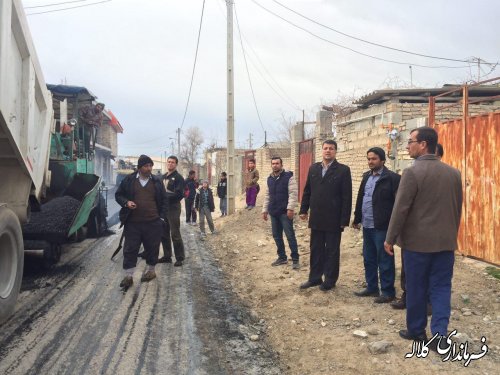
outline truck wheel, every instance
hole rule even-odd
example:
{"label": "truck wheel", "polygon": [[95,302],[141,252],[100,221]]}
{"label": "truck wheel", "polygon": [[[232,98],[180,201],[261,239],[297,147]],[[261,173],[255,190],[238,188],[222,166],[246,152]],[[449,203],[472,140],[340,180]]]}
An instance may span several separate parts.
{"label": "truck wheel", "polygon": [[14,309],[21,285],[23,272],[24,260],[24,252],[21,226],[17,217],[11,210],[6,207],[0,207],[0,323],[6,320],[12,313]]}

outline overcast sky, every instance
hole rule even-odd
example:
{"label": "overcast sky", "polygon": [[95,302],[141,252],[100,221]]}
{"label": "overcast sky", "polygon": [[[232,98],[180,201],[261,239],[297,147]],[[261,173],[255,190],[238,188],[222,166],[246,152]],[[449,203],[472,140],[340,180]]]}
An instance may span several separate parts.
{"label": "overcast sky", "polygon": [[[157,155],[162,151],[170,152],[171,139],[182,122],[192,71],[203,0],[114,0],[95,5],[27,17],[46,83],[85,86],[113,111],[125,129],[119,137],[119,153],[124,156],[145,153]],[[301,109],[305,110],[307,119],[312,119],[319,105],[333,101],[340,93],[362,95],[397,81],[410,83],[410,63],[413,67],[413,85],[421,87],[433,87],[477,78],[477,65],[422,57],[373,46],[341,35],[304,19],[270,0],[236,0],[235,4],[257,104],[263,125],[259,121],[252,98],[235,18],[234,22],[235,108],[236,146],[248,145],[249,132],[253,134],[255,148],[262,145],[266,128],[269,140],[275,139],[282,116],[301,121]],[[500,61],[500,2],[481,0],[362,1],[358,0],[278,0],[293,10],[331,28],[367,41],[422,54],[461,60],[477,57],[489,62]],[[207,143],[214,141],[224,147],[226,136],[226,7],[224,0],[206,0],[197,62],[189,107],[183,129],[199,126]],[[396,64],[369,58],[327,42],[293,26],[258,6],[256,2],[278,15],[320,37],[363,53],[405,64]],[[74,1],[60,6],[25,9],[27,14],[96,3],[103,0]],[[28,7],[59,3],[66,0],[23,0],[23,6]],[[482,80],[490,71],[490,66],[482,64]],[[463,68],[423,68],[415,65],[443,66]],[[488,77],[500,76],[499,68]]]}

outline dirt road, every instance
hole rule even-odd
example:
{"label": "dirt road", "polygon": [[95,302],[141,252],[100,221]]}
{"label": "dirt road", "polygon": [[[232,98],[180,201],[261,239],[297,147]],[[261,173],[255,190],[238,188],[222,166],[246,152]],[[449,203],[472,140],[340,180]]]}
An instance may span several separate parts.
{"label": "dirt road", "polygon": [[61,263],[49,272],[28,265],[15,315],[0,327],[0,374],[264,374],[281,374],[277,358],[259,337],[261,326],[250,316],[230,290],[224,288],[222,274],[213,257],[199,240],[195,228],[183,227],[187,257],[184,267],[173,267],[171,263],[157,265],[157,280],[142,284],[138,281],[146,263],[141,260],[134,278],[134,285],[125,294],[117,287],[122,277],[121,255],[115,263],[108,259],[117,245],[118,234],[96,240],[89,240],[65,247]]}

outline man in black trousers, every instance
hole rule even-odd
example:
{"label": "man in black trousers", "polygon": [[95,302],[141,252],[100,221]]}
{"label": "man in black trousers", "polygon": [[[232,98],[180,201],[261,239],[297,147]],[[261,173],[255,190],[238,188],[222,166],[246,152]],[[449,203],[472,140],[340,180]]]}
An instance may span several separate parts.
{"label": "man in black trousers", "polygon": [[173,266],[182,266],[185,256],[184,247],[180,229],[181,201],[184,196],[184,188],[185,182],[183,177],[177,172],[178,158],[172,155],[167,158],[167,173],[163,175],[162,180],[165,187],[168,198],[169,208],[167,216],[167,223],[162,238],[162,244],[164,256],[159,259],[159,263],[172,263],[172,244],[173,244],[176,261]]}
{"label": "man in black trousers", "polygon": [[125,241],[123,251],[123,267],[125,271],[125,276],[119,286],[126,289],[133,285],[133,276],[136,266],[140,245],[144,246],[144,256],[147,264],[146,271],[141,278],[141,282],[147,282],[152,280],[156,277],[155,266],[158,260],[160,242],[167,215],[168,205],[166,191],[159,178],[151,174],[153,163],[152,159],[145,155],[141,155],[138,160],[137,171],[125,177],[119,186],[115,194],[115,198],[122,208],[120,212],[120,220],[124,227],[124,237]]}
{"label": "man in black trousers", "polygon": [[349,167],[340,163],[336,160],[337,144],[334,140],[326,140],[322,146],[322,155],[323,161],[314,164],[310,167],[303,193],[299,216],[302,220],[306,220],[310,209],[309,225],[311,229],[310,252],[310,271],[308,280],[299,287],[303,289],[319,285],[322,292],[334,288],[339,276],[340,248],[342,230],[349,225],[352,205],[352,181]]}

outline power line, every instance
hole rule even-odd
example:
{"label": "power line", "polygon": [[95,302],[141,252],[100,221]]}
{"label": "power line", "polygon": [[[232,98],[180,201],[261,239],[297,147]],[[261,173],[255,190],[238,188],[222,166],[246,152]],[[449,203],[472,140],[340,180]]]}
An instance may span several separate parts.
{"label": "power line", "polygon": [[352,39],[353,39],[372,45],[400,52],[414,55],[429,58],[450,61],[468,63],[471,61],[465,60],[457,59],[428,55],[396,48],[373,42],[348,34],[343,32],[321,23],[302,14],[290,8],[276,0],[271,0],[280,6],[301,17],[311,22]]}
{"label": "power line", "polygon": [[[248,56],[253,66],[268,86],[288,105],[293,109],[300,111],[301,109],[294,101],[286,92],[274,78],[260,58],[248,40],[245,36],[240,29],[241,36],[254,55],[258,62],[269,77],[274,83],[281,92],[281,93],[277,91],[265,76],[260,70],[254,62],[250,55]],[[219,10],[224,17],[226,17],[220,6],[219,1],[217,3]],[[224,2],[226,0],[220,0]]]}
{"label": "power line", "polygon": [[237,14],[236,6],[234,3],[234,9],[237,27],[241,46],[243,54],[246,69],[250,87],[255,107],[259,121],[263,131],[265,132],[266,131],[263,125],[261,118],[256,101],[249,71],[244,48],[242,39],[241,34],[238,17]]}
{"label": "power line", "polygon": [[374,59],[391,63],[402,65],[409,65],[416,66],[424,68],[446,68],[450,69],[461,68],[468,68],[468,66],[437,66],[417,64],[409,62],[404,62],[386,59],[367,54],[356,50],[350,47],[345,46],[332,41],[328,39],[322,37],[314,33],[309,30],[294,23],[272,11],[262,5],[254,0],[250,0],[255,4],[264,10],[278,18],[299,29],[323,41],[341,48],[346,49],[357,54]]}
{"label": "power line", "polygon": [[27,16],[43,14],[68,10],[96,5],[112,1],[113,0],[102,0],[104,1],[94,2],[96,3],[87,4],[76,6],[58,9],[51,10],[39,12],[31,13],[27,13]]}
{"label": "power line", "polygon": [[181,130],[182,130],[185,120],[186,117],[189,104],[192,88],[194,77],[195,70],[197,59],[198,52],[201,33],[205,4],[205,0],[203,0],[202,8],[199,27],[197,42],[193,67],[191,79],[188,96],[184,113],[179,132]]}
{"label": "power line", "polygon": [[31,9],[48,7],[62,5],[74,3],[86,2],[90,0],[74,0],[72,1],[68,1],[56,3],[41,5],[36,6],[32,6],[24,7],[24,9]]}

